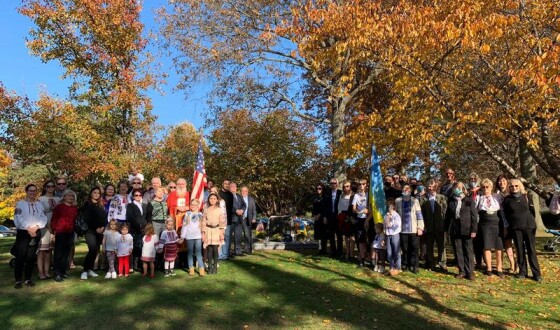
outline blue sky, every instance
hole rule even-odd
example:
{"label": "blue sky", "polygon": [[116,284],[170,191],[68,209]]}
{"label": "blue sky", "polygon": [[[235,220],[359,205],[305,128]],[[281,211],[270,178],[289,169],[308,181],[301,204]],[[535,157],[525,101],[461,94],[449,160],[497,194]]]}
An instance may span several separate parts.
{"label": "blue sky", "polygon": [[[69,81],[60,80],[64,71],[57,61],[42,63],[40,59],[31,55],[25,44],[29,29],[33,26],[31,20],[16,11],[21,1],[9,1],[0,1],[0,80],[6,88],[28,96],[32,99],[36,99],[41,91],[45,91],[50,94],[65,98],[68,92]],[[173,88],[179,78],[176,74],[170,58],[156,57],[155,64],[159,65],[169,74],[168,83],[164,86],[159,86],[164,95],[157,91],[153,90],[148,91],[148,96],[152,98],[153,112],[158,118],[158,124],[168,127],[186,121],[193,123],[199,129],[204,123],[203,115],[207,108],[205,100],[205,93],[209,90],[209,86],[203,83],[188,92],[189,98],[185,98],[186,93],[182,91],[174,92]],[[156,0],[143,1],[144,7],[142,15],[142,20],[145,25],[147,35],[150,30],[156,30],[154,10],[165,5],[166,1]],[[150,51],[155,54],[157,50],[152,47]]]}

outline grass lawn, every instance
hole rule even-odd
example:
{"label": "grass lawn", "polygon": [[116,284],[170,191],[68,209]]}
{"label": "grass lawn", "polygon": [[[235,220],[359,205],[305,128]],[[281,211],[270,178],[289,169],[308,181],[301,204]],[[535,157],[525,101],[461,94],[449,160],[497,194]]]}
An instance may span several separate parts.
{"label": "grass lawn", "polygon": [[[127,279],[105,280],[103,276],[85,281],[79,280],[80,266],[71,272],[71,278],[61,283],[50,281],[36,281],[37,287],[14,290],[13,270],[9,266],[11,239],[2,238],[0,245],[0,329],[18,328],[39,329],[65,328],[96,329],[118,328],[259,329],[283,328],[296,329],[352,328],[375,329],[423,329],[506,328],[549,329],[560,327],[560,259],[539,255],[544,278],[542,285],[531,280],[488,278],[479,274],[474,282],[456,279],[451,275],[421,270],[419,274],[404,273],[392,278],[327,258],[293,252],[272,252],[260,253],[222,263],[218,275],[191,278],[180,269],[176,277],[165,278],[160,274],[153,280],[143,279],[136,273]],[[82,240],[77,247],[77,265],[81,264],[87,247]]]}

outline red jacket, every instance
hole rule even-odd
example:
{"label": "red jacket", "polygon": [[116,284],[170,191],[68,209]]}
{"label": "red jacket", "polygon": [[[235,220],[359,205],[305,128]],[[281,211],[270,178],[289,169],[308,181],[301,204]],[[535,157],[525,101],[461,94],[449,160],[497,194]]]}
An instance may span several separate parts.
{"label": "red jacket", "polygon": [[55,234],[60,233],[70,233],[74,232],[75,222],[78,212],[77,206],[69,206],[61,203],[54,208],[52,217],[51,222],[51,227]]}

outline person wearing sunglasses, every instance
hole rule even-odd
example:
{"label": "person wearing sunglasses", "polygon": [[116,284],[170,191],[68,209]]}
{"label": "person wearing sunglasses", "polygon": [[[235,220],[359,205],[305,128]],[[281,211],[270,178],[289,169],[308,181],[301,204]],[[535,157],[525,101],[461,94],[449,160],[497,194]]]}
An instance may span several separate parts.
{"label": "person wearing sunglasses", "polygon": [[397,212],[401,218],[401,227],[400,240],[402,251],[402,268],[407,269],[415,274],[418,272],[419,252],[419,237],[423,235],[425,229],[423,216],[420,205],[417,199],[411,196],[411,189],[409,185],[403,185],[402,196],[395,200],[395,203]]}
{"label": "person wearing sunglasses", "polygon": [[519,272],[517,278],[526,278],[528,274],[527,263],[527,258],[532,272],[533,279],[538,282],[542,281],[541,272],[536,253],[535,241],[536,235],[536,224],[534,214],[534,207],[521,181],[517,179],[512,179],[509,183],[509,194],[504,198],[503,205],[504,216],[509,225],[508,229],[512,231],[514,242],[516,247],[518,268]]}
{"label": "person wearing sunglasses", "polygon": [[67,189],[67,183],[66,179],[62,178],[58,178],[56,181],[56,185],[54,193],[55,196],[61,198],[62,200],[62,197]]}
{"label": "person wearing sunglasses", "polygon": [[142,252],[142,247],[143,229],[147,222],[146,218],[147,212],[147,204],[143,203],[143,194],[141,189],[135,188],[131,192],[133,201],[127,205],[126,216],[126,220],[130,227],[130,233],[133,239],[132,265],[134,270],[140,270],[139,260]]}
{"label": "person wearing sunglasses", "polygon": [[486,266],[485,275],[490,276],[492,275],[492,262],[491,253],[494,249],[496,257],[496,266],[497,274],[500,278],[504,277],[502,266],[502,259],[503,243],[500,234],[500,219],[498,215],[501,212],[500,199],[497,195],[493,194],[493,184],[491,180],[487,178],[482,180],[481,185],[482,194],[480,196],[477,206],[479,217],[479,231],[481,235],[480,239],[481,239],[483,246],[483,256]]}
{"label": "person wearing sunglasses", "polygon": [[[329,242],[330,248],[330,254],[333,258],[342,254],[342,234],[338,232],[337,227],[338,202],[342,191],[338,189],[338,180],[335,178],[331,178],[329,182],[329,186],[323,194],[323,208],[322,212],[323,224],[325,225],[324,232],[324,238],[321,242],[321,250],[326,252],[327,242]],[[336,241],[335,242],[335,237],[341,239]]]}
{"label": "person wearing sunglasses", "polygon": [[447,168],[445,172],[445,176],[446,180],[444,184],[442,186],[440,190],[440,194],[445,195],[449,200],[453,195],[453,191],[452,187],[457,181],[456,182],[455,171],[451,168]]}
{"label": "person wearing sunglasses", "polygon": [[[324,187],[323,183],[318,183],[315,187],[314,192],[312,196],[312,215],[314,222],[314,239],[319,242],[323,239],[323,235],[324,227],[322,219],[322,201],[323,197]],[[322,250],[319,250],[319,254],[326,254],[326,251]],[[320,248],[323,245],[319,244]]]}

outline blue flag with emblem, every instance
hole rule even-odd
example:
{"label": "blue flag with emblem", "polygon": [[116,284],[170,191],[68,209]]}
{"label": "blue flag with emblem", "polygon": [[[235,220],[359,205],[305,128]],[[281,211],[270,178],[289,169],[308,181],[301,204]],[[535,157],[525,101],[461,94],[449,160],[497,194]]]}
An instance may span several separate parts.
{"label": "blue flag with emblem", "polygon": [[370,173],[370,185],[369,196],[370,214],[372,214],[373,219],[375,223],[383,223],[383,218],[387,211],[386,204],[385,194],[383,186],[383,176],[381,170],[379,159],[377,154],[375,146],[372,146],[371,164]]}

